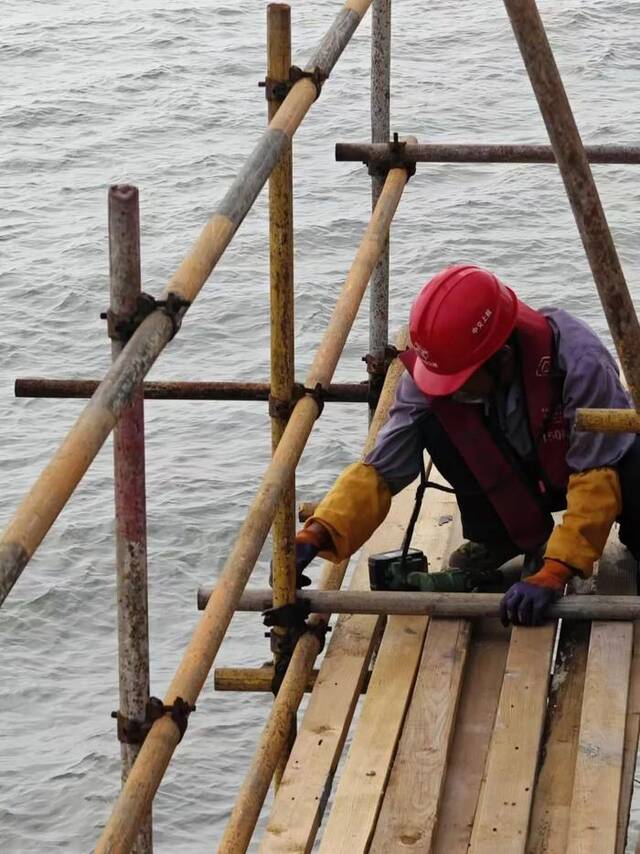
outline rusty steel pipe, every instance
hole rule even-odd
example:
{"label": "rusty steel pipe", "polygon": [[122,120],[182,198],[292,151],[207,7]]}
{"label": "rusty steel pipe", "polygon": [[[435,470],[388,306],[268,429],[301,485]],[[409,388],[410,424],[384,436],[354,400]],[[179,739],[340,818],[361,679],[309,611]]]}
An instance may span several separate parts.
{"label": "rusty steel pipe", "polygon": [[67,435],[59,449],[23,500],[0,540],[0,604],[3,602],[105,441],[125,406],[129,403],[132,392],[148,372],[164,348],[176,332],[184,315],[209,277],[303,119],[319,94],[320,80],[328,77],[369,7],[371,0],[347,0],[311,57],[306,70],[316,73],[316,80],[304,76],[293,85],[277,114],[254,148],[212,217],[202,230],[191,250],[169,281],[162,295],[170,304],[153,312],[140,325]]}
{"label": "rusty steel pipe", "polygon": [[[142,386],[145,400],[223,400],[268,401],[271,390],[270,383],[187,381],[145,381]],[[15,380],[14,391],[16,397],[85,399],[91,397],[101,383],[97,379],[72,379],[20,378]],[[339,402],[344,403],[367,402],[368,387],[366,382],[330,384],[323,393],[325,402]],[[297,382],[294,387],[296,396],[303,394],[303,384]]]}
{"label": "rusty steel pipe", "polygon": [[[372,143],[378,143],[390,139],[390,75],[391,53],[391,0],[373,0],[371,24],[371,94],[370,98]],[[383,366],[389,331],[389,244],[387,243],[373,274],[370,286],[369,353],[374,359],[370,366],[369,380],[371,391],[369,404],[371,418],[384,380]],[[372,174],[372,209],[374,209],[384,183],[384,174]]]}
{"label": "rusty steel pipe", "polygon": [[[419,616],[426,615],[438,618],[467,619],[499,616],[499,608],[503,595],[488,593],[434,593],[390,591],[306,590],[298,594],[298,601],[306,601],[312,611],[340,614],[413,615]],[[571,595],[563,598],[551,606],[548,612],[548,619],[636,621],[640,618],[640,597],[593,595],[587,596]],[[245,591],[239,601],[238,611],[251,612],[261,612],[270,606],[270,589],[258,589]],[[206,602],[207,592],[202,590],[201,599]]]}
{"label": "rusty steel pipe", "polygon": [[[247,849],[282,751],[287,743],[288,724],[298,709],[315,659],[320,651],[320,641],[314,633],[305,633],[297,643],[285,676],[258,744],[257,750],[236,801],[217,854],[239,854]],[[387,419],[403,369],[402,363],[396,359],[389,368],[375,414],[369,428],[362,454],[363,458],[373,448],[377,434]],[[325,562],[319,584],[321,590],[336,590],[341,586],[348,563],[344,561],[336,565]],[[308,621],[313,626],[326,626],[331,613],[313,613]],[[403,329],[397,341],[398,348],[402,349],[407,346],[407,332]]]}
{"label": "rusty steel pipe", "polygon": [[[212,666],[238,602],[268,534],[284,490],[298,462],[319,412],[318,402],[307,395],[296,404],[280,442],[267,469],[207,606],[196,628],[165,696],[165,704],[172,705],[178,697],[190,705],[195,704]],[[374,267],[388,234],[390,224],[407,181],[405,169],[393,169],[388,175],[383,192],[363,238],[305,382],[310,387],[329,385]],[[179,740],[179,729],[169,716],[164,716],[153,724],[98,843],[96,853],[129,851],[141,821],[149,807]],[[276,698],[275,709],[283,689]]]}
{"label": "rusty steel pipe", "polygon": [[[133,393],[130,405],[124,409],[114,431],[114,483],[117,585],[119,702],[119,714],[124,721],[144,722],[147,703],[149,699],[149,642],[148,623],[144,413],[142,392],[139,387]],[[108,197],[110,279],[110,310],[115,316],[125,319],[135,314],[137,299],[141,291],[138,189],[127,185],[117,185],[110,188]],[[152,852],[152,823],[150,810],[141,827],[133,849],[138,854]],[[124,785],[140,748],[139,744],[122,741],[121,745],[122,781]],[[111,338],[112,359],[116,360],[123,348],[122,340]]]}
{"label": "rusty steel pipe", "polygon": [[[514,163],[553,164],[557,162],[553,148],[549,145],[531,144],[472,144],[444,143],[440,144],[418,143],[404,146],[402,151],[408,162],[423,163]],[[387,168],[396,156],[396,151],[391,143],[379,141],[372,143],[363,142],[349,143],[335,143],[335,157],[336,161],[363,162],[381,169]],[[584,150],[590,163],[603,164],[618,164],[635,165],[640,164],[640,146],[622,145],[587,145]]]}
{"label": "rusty steel pipe", "polygon": [[503,0],[546,126],[605,314],[636,410],[640,407],[640,327],[597,190],[582,141],[536,5],[535,0]]}

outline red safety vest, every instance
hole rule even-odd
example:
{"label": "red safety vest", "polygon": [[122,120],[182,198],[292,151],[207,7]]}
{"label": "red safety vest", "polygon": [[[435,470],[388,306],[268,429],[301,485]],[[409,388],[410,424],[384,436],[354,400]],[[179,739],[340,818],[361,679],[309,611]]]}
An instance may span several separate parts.
{"label": "red safety vest", "polygon": [[[514,542],[526,551],[538,547],[549,532],[549,515],[537,498],[530,482],[505,454],[486,427],[479,406],[457,403],[449,397],[431,397],[431,408],[497,512]],[[553,373],[553,333],[547,318],[520,302],[516,327],[520,339],[521,374],[530,429],[540,473],[537,489],[540,497],[550,488],[560,491],[566,490],[570,472],[566,462],[568,446],[568,432],[561,405],[562,378]],[[411,374],[415,358],[407,366]]]}

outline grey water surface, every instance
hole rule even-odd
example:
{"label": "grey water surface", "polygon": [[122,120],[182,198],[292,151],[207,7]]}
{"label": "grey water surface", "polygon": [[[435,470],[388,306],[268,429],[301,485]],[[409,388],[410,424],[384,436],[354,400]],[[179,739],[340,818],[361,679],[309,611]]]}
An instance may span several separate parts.
{"label": "grey water surface", "polygon": [[[143,288],[158,294],[245,160],[265,122],[265,101],[257,82],[265,75],[265,2],[254,0],[85,0],[2,0],[0,22],[0,281],[3,304],[0,314],[0,524],[6,522],[83,407],[81,401],[13,399],[13,381],[18,376],[97,377],[108,367],[110,350],[99,312],[106,307],[108,283],[106,196],[110,183],[129,181],[141,189]],[[91,851],[119,789],[119,752],[110,711],[117,707],[116,642],[111,445],[109,441],[23,574],[0,614],[0,850],[4,852]],[[604,318],[557,170],[551,166],[423,165],[407,187],[392,232],[392,329],[404,322],[415,290],[433,273],[449,262],[474,261],[492,268],[534,306],[553,304],[571,309],[607,336]],[[268,460],[270,443],[266,405],[257,403],[150,402],[146,408],[152,691],[162,696],[196,623],[195,592],[199,583],[216,581]],[[500,0],[395,0],[392,128],[425,141],[544,142],[547,137]],[[369,19],[365,20],[295,139],[297,372],[301,380],[324,330],[368,217],[371,187],[364,166],[333,162],[333,143],[369,136]],[[216,694],[208,683],[155,801],[155,850],[194,854],[215,849],[271,702],[266,695]],[[269,361],[267,231],[264,193],[189,313],[182,330],[153,368],[151,378],[267,380]],[[544,0],[540,6],[585,142],[638,144],[640,128],[640,5],[634,0]],[[298,477],[299,499],[318,497],[359,453],[366,428],[365,412],[356,405],[327,405],[302,459]],[[632,293],[639,299],[640,167],[597,166],[594,171]],[[294,61],[302,65],[340,7],[339,0],[293,2]],[[258,618],[235,618],[218,662],[255,666],[269,656]],[[362,380],[368,327],[364,310],[347,344],[337,379]],[[267,543],[252,582],[265,584],[270,551]]]}

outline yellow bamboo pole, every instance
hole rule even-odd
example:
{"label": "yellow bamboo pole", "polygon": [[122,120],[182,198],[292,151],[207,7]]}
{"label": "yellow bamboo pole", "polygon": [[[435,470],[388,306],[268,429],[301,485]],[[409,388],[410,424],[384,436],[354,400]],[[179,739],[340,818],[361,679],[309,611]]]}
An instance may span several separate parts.
{"label": "yellow bamboo pole", "polygon": [[[274,675],[274,668],[270,666],[260,667],[219,667],[214,670],[214,687],[216,691],[251,692],[269,693],[272,689],[272,683]],[[317,670],[313,670],[308,676],[305,688],[306,693],[313,689],[317,675]]]}
{"label": "yellow bamboo pole", "polygon": [[578,409],[576,413],[575,428],[580,431],[588,431],[614,433],[640,433],[640,415],[634,409]]}
{"label": "yellow bamboo pole", "polygon": [[[318,637],[312,633],[306,633],[300,638],[262,734],[253,760],[237,798],[222,840],[218,849],[218,854],[238,854],[247,850],[267,792],[281,753],[286,744],[289,725],[296,713],[315,660],[321,647]],[[389,368],[377,408],[371,423],[363,451],[363,457],[372,449],[378,432],[387,419],[389,411],[395,397],[395,391],[403,370],[402,364],[396,359]],[[319,586],[319,590],[336,590],[341,586],[348,562],[344,561],[338,565],[325,563]],[[329,614],[313,614],[308,621],[316,627],[328,624]],[[403,349],[407,344],[406,330],[398,340],[398,348]]]}
{"label": "yellow bamboo pole", "polygon": [[309,61],[306,71],[314,76],[301,77],[292,88],[275,117],[256,145],[214,214],[203,229],[188,255],[170,279],[162,295],[167,304],[151,313],[140,325],[67,435],[59,449],[23,500],[0,540],[0,604],[3,602],[112,430],[123,408],[128,405],[134,391],[177,330],[184,315],[212,272],[304,117],[319,94],[320,81],[328,77],[370,5],[371,0],[347,0]]}
{"label": "yellow bamboo pole", "polygon": [[[214,687],[216,691],[270,693],[274,672],[273,668],[268,666],[260,667],[219,667],[214,670]],[[305,691],[307,693],[313,690],[319,671],[314,668],[308,675]],[[369,681],[368,675],[363,682],[362,693],[366,693]]]}
{"label": "yellow bamboo pole", "polygon": [[[271,347],[271,386],[270,407],[273,451],[275,451],[286,427],[294,391],[294,290],[292,146],[288,144],[269,180]],[[278,607],[294,602],[296,587],[295,554],[295,472],[289,480],[274,520],[272,535],[273,606]],[[267,76],[268,120],[273,120],[286,94],[286,87],[280,93],[271,83],[288,81],[291,64],[291,21],[290,6],[282,3],[271,3],[267,8]],[[271,642],[276,673],[286,668],[290,653],[290,635],[285,628],[275,627],[271,631]],[[288,750],[284,750],[274,779],[277,787],[288,756]],[[295,718],[292,723],[289,743],[295,738]]]}
{"label": "yellow bamboo pole", "polygon": [[[304,396],[296,405],[280,442],[266,471],[227,561],[166,694],[164,704],[172,706],[178,697],[190,705],[194,705],[208,675],[234,611],[264,543],[286,485],[298,462],[319,411],[319,404],[313,396]],[[312,388],[329,385],[373,269],[388,235],[389,227],[407,181],[407,174],[404,168],[390,170],[383,192],[370,221],[307,377],[305,386]],[[179,741],[179,730],[171,717],[166,715],[153,724],[96,848],[97,854],[129,851],[141,820],[149,808],[171,757]]]}

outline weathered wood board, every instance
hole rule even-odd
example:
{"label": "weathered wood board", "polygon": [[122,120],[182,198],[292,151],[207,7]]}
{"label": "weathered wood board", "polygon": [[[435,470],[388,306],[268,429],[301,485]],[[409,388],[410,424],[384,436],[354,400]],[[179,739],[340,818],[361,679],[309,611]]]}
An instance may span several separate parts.
{"label": "weathered wood board", "polygon": [[[320,851],[333,854],[366,850],[373,833],[382,797],[412,692],[429,621],[426,617],[392,617],[388,619],[352,745],[336,791],[335,799],[323,835]],[[421,519],[420,530],[414,538],[414,545],[423,548],[429,556],[432,570],[439,570],[449,553],[454,526],[449,519],[457,508],[451,496],[439,494],[428,498]],[[437,523],[443,519],[449,520],[441,524]]]}
{"label": "weathered wood board", "polygon": [[542,760],[534,795],[527,847],[527,854],[562,854],[566,851],[574,778],[590,629],[590,623],[566,623],[562,625],[548,705]]}
{"label": "weathered wood board", "polygon": [[567,847],[568,854],[598,854],[615,851],[618,822],[618,813],[633,636],[633,625],[629,623],[592,622],[586,673]]}
{"label": "weathered wood board", "polygon": [[[380,618],[342,615],[333,633],[295,743],[272,808],[260,851],[310,851],[329,793],[333,776],[355,708],[374,644],[375,631],[383,624]],[[415,486],[411,485],[395,497],[388,517],[364,547],[351,586],[361,589],[368,588],[368,554],[399,547],[412,509]],[[425,501],[413,540],[417,547],[431,547],[430,557],[436,564],[444,558],[453,515],[450,496],[439,497],[434,501]],[[449,519],[445,525],[438,525],[444,515]],[[434,531],[439,531],[435,541],[428,539],[434,537]]]}
{"label": "weathered wood board", "polygon": [[371,854],[386,854],[392,850],[431,852],[445,779],[445,775],[469,644],[470,632],[469,620],[432,620],[428,630],[418,676],[371,847]]}
{"label": "weathered wood board", "polygon": [[469,851],[475,854],[519,854],[525,850],[530,812],[546,705],[556,625],[552,623],[538,628],[513,628],[494,729],[487,760],[486,777],[475,818]]}
{"label": "weathered wood board", "polygon": [[502,628],[498,620],[484,619],[474,626],[448,765],[433,850],[437,854],[450,854],[467,851],[469,844],[502,685],[509,645],[510,630]]}

